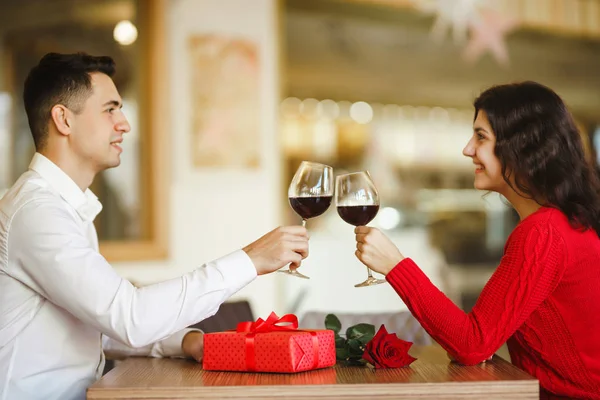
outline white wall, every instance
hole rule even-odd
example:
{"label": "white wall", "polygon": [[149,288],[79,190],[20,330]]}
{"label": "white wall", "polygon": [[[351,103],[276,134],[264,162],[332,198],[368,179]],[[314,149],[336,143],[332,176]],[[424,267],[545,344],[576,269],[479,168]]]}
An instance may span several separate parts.
{"label": "white wall", "polygon": [[[171,137],[170,230],[170,259],[165,261],[146,263],[121,263],[114,266],[123,276],[141,283],[149,283],[176,276],[200,265],[244,246],[280,224],[281,196],[287,195],[279,183],[281,166],[276,128],[277,110],[279,98],[276,0],[173,0],[168,2],[167,19],[169,72],[171,115],[170,131],[164,133]],[[260,121],[262,140],[262,156],[260,168],[254,170],[194,169],[191,158],[191,117],[192,113],[189,88],[190,74],[186,46],[189,35],[206,32],[231,35],[255,41],[259,45],[260,75]],[[249,298],[256,315],[265,316],[271,311],[284,312],[279,296],[280,290],[275,282],[284,278],[281,274],[257,278],[235,297]]]}

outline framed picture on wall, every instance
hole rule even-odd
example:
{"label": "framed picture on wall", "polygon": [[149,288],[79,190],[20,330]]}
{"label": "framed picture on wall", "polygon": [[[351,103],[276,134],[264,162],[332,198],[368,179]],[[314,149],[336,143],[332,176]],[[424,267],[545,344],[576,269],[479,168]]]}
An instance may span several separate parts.
{"label": "framed picture on wall", "polygon": [[259,81],[259,63],[256,44],[249,40],[214,34],[210,35],[195,35],[189,38],[188,48],[191,74],[192,124],[192,159],[195,167],[237,167],[254,168],[259,166],[260,152],[260,137],[259,118],[260,104]]}

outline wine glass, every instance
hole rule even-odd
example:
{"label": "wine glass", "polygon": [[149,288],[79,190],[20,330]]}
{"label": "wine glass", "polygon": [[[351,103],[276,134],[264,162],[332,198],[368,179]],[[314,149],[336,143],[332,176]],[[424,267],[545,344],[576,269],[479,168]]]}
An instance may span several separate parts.
{"label": "wine glass", "polygon": [[[324,213],[329,207],[332,201],[333,193],[333,171],[332,167],[322,164],[306,161],[302,161],[293,178],[290,184],[288,192],[289,201],[292,208],[302,219],[302,226],[305,227],[307,219],[316,217]],[[279,272],[286,273],[300,278],[309,279],[309,277],[300,273],[294,268],[291,267],[287,270],[279,270]]]}
{"label": "wine glass", "polygon": [[[363,226],[368,224],[377,214],[379,210],[379,196],[376,187],[367,171],[356,172],[340,175],[336,177],[336,203],[338,213],[343,220],[348,223],[355,226]],[[365,281],[355,285],[355,287],[362,287],[385,283],[385,279],[378,279],[373,276],[371,270],[367,267],[368,273],[368,277]]]}

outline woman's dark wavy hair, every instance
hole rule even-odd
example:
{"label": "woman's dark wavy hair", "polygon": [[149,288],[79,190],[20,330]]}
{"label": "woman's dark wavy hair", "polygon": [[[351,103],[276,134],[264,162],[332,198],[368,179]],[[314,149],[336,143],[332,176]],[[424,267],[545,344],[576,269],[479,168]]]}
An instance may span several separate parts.
{"label": "woman's dark wavy hair", "polygon": [[[484,92],[474,101],[475,119],[480,110],[484,110],[496,137],[495,153],[501,163],[504,180],[516,191],[542,204],[559,209],[567,216],[572,226],[578,229],[593,229],[600,237],[600,185],[596,171],[585,156],[582,140],[571,114],[562,100],[556,93],[547,87],[535,82],[524,82],[491,87]],[[514,174],[514,187],[509,179]]]}

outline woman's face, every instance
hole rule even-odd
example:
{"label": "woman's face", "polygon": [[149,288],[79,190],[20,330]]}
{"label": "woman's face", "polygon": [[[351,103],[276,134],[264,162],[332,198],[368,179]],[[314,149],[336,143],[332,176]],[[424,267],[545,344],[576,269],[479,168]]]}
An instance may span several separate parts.
{"label": "woman's face", "polygon": [[496,136],[491,127],[486,113],[480,109],[473,124],[473,135],[463,150],[463,155],[471,158],[475,166],[475,173],[474,188],[481,190],[494,191],[506,195],[507,190],[511,190],[510,187],[503,178],[500,160],[495,155]]}

